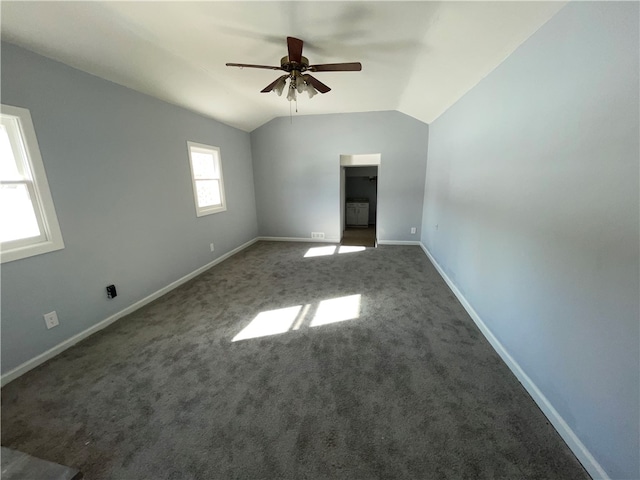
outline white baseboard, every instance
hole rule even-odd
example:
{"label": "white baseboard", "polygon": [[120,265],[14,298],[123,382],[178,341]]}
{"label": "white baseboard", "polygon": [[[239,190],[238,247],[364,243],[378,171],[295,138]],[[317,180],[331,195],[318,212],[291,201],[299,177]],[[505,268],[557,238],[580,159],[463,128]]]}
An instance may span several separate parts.
{"label": "white baseboard", "polygon": [[259,238],[254,238],[210,262],[153,293],[81,332],[75,335],[37,356],[25,362],[1,376],[0,381],[0,385],[3,386],[41,364],[57,355],[91,335],[105,328],[119,319],[135,311],[190,280],[200,274],[246,248],[257,242]]}
{"label": "white baseboard", "polygon": [[273,241],[296,242],[302,242],[325,243],[339,243],[341,239],[327,238],[319,239],[315,238],[295,237],[277,237],[261,236],[256,238],[257,240],[264,241]]}
{"label": "white baseboard", "polygon": [[[256,239],[262,241],[273,241],[296,242],[306,242],[329,243],[340,243],[340,239],[332,238],[318,239],[314,238],[296,237],[275,237],[261,236]],[[418,241],[387,240],[377,240],[377,245],[413,245],[420,246],[422,242]]]}
{"label": "white baseboard", "polygon": [[420,246],[429,259],[488,341],[525,388],[593,479],[611,480],[608,475],[582,442],[541,391],[496,337],[471,305],[435,259],[424,244],[420,242]]}
{"label": "white baseboard", "polygon": [[391,240],[379,240],[376,242],[380,245],[414,245],[418,246],[422,243],[418,241],[413,241]]}

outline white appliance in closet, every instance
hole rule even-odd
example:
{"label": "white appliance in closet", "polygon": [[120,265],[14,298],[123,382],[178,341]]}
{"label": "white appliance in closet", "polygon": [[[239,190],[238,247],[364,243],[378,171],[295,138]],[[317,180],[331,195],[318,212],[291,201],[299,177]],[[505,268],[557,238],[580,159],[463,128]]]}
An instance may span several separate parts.
{"label": "white appliance in closet", "polygon": [[369,212],[369,204],[368,199],[354,199],[346,202],[346,226],[359,226],[366,227],[368,226]]}

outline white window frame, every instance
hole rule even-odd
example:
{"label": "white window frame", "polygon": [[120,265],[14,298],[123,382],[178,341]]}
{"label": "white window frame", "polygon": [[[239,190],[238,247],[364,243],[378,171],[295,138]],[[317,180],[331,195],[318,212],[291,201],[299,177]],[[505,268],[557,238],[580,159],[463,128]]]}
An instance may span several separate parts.
{"label": "white window frame", "polygon": [[23,174],[23,179],[16,181],[2,181],[3,184],[12,183],[18,183],[25,184],[29,192],[38,223],[40,232],[39,236],[4,242],[0,245],[0,262],[4,263],[58,250],[63,249],[64,244],[53,201],[49,187],[35,131],[30,113],[28,109],[1,104],[0,109],[0,118],[8,133],[19,170]]}
{"label": "white window frame", "polygon": [[[187,141],[189,162],[194,198],[194,202],[196,210],[196,216],[199,217],[222,212],[227,210],[225,191],[224,185],[222,164],[220,148],[214,146]],[[214,160],[217,164],[217,170],[219,173],[219,179],[220,191],[221,205],[199,207],[196,182],[197,183],[195,176],[193,167],[192,154],[194,150],[199,152],[212,154]]]}

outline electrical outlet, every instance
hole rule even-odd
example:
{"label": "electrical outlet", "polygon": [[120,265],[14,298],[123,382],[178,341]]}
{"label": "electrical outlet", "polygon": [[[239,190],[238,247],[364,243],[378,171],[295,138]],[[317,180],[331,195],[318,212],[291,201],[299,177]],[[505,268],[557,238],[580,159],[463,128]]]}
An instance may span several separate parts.
{"label": "electrical outlet", "polygon": [[108,298],[111,299],[116,297],[117,295],[117,293],[115,285],[110,285],[106,287],[107,295]]}
{"label": "electrical outlet", "polygon": [[56,311],[51,312],[43,315],[47,329],[50,329],[59,325],[59,322]]}
{"label": "electrical outlet", "polygon": [[311,238],[314,239],[324,239],[325,237],[325,236],[324,232],[311,232]]}
{"label": "electrical outlet", "polygon": [[214,250],[214,243],[210,243],[210,251],[213,252]]}
{"label": "electrical outlet", "polygon": [[410,233],[412,234],[416,234],[416,227],[411,227]]}

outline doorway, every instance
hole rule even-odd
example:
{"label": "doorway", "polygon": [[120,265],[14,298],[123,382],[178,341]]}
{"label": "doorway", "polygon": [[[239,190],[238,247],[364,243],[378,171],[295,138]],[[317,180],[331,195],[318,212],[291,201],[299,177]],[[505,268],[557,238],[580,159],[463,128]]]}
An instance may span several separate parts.
{"label": "doorway", "polygon": [[376,239],[378,200],[378,165],[367,165],[365,166],[347,166],[341,167],[341,184],[342,190],[340,198],[344,199],[342,216],[343,220],[341,244],[351,246],[377,247]]}

